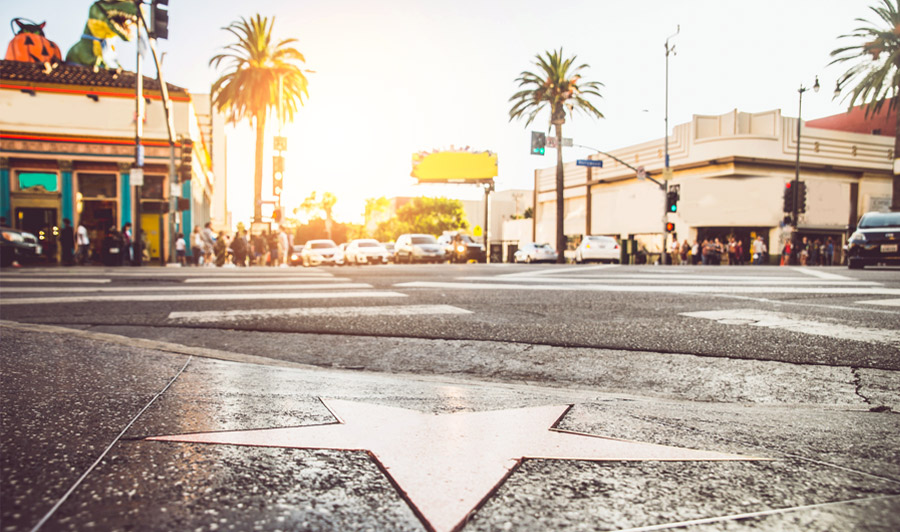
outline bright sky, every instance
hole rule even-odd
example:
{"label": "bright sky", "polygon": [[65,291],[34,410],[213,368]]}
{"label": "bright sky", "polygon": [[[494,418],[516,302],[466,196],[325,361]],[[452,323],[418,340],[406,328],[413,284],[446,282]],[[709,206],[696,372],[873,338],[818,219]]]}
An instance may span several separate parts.
{"label": "bright sky", "polygon": [[[276,15],[275,33],[278,38],[296,38],[310,70],[309,100],[286,132],[289,142],[285,179],[285,204],[296,205],[313,190],[337,194],[336,217],[343,221],[361,221],[365,197],[419,195],[479,198],[483,192],[472,185],[417,186],[410,176],[412,152],[455,146],[497,152],[499,161],[498,189],[533,187],[533,169],[554,166],[556,153],[550,149],[544,157],[529,155],[530,130],[547,130],[549,115],[544,113],[529,127],[507,117],[519,72],[532,69],[535,54],[559,47],[591,66],[583,77],[604,83],[603,98],[595,104],[606,117],[597,121],[580,114],[564,126],[564,136],[606,151],[661,137],[665,134],[665,40],[680,26],[680,34],[672,39],[677,54],[669,59],[669,125],[688,122],[693,114],[720,114],[736,108],[750,113],[779,108],[788,116],[796,116],[798,86],[811,86],[817,74],[823,90],[804,94],[804,119],[839,113],[846,108],[832,99],[834,84],[844,67],[827,65],[838,36],[857,27],[855,17],[871,18],[869,8],[877,0],[646,0],[642,2],[514,0],[456,0],[449,2],[402,0],[312,0],[200,1],[170,0],[169,40],[160,42],[167,81],[203,94],[218,75],[207,63],[232,37],[220,29],[240,17]],[[85,0],[4,1],[0,5],[0,21],[19,17],[48,22],[45,32],[65,53],[81,35],[91,1]],[[246,124],[229,130],[229,207],[236,223],[252,216],[253,133]],[[135,45],[121,42],[117,47],[123,67],[133,70]],[[587,156],[589,150],[566,148],[566,161]],[[271,153],[266,153],[265,177],[270,176]],[[4,43],[13,37],[7,26],[1,35]]]}

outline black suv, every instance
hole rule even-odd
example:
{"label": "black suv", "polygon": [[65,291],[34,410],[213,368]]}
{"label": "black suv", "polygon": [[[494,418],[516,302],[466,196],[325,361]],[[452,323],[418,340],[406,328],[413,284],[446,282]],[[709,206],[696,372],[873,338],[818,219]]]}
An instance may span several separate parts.
{"label": "black suv", "polygon": [[486,253],[483,245],[476,242],[468,235],[456,233],[445,233],[438,239],[438,243],[444,248],[446,257],[450,262],[459,263],[465,263],[471,260],[478,262],[486,262]]}
{"label": "black suv", "polygon": [[859,222],[856,230],[849,239],[848,258],[848,265],[850,269],[860,269],[867,265],[874,265],[880,263],[893,263],[900,264],[900,220],[900,212],[870,212],[863,215]]}

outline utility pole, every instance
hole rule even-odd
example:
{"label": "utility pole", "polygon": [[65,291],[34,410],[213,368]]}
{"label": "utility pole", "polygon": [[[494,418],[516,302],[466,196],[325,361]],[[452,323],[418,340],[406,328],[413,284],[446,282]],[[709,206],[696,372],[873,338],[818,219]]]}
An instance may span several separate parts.
{"label": "utility pole", "polygon": [[[135,99],[136,106],[135,115],[135,154],[134,169],[138,171],[132,174],[140,174],[140,185],[133,185],[133,194],[135,210],[135,217],[133,225],[133,239],[134,265],[141,265],[143,256],[143,245],[141,221],[142,209],[141,203],[144,159],[144,150],[141,143],[143,134],[143,121],[145,109],[145,104],[143,94],[143,64],[141,50],[141,25],[138,24],[136,30],[136,66]],[[141,7],[141,1],[137,0],[135,4],[140,13]]]}
{"label": "utility pole", "polygon": [[677,25],[676,32],[665,40],[665,128],[664,147],[665,151],[664,160],[663,182],[662,189],[664,201],[664,213],[662,219],[663,230],[662,233],[662,245],[661,264],[664,265],[668,262],[667,253],[668,227],[668,209],[665,200],[668,194],[668,182],[672,176],[672,172],[670,168],[669,145],[668,104],[669,54],[675,54],[675,45],[669,46],[669,40],[680,34],[680,25]]}
{"label": "utility pole", "polygon": [[[800,152],[801,136],[802,114],[802,101],[803,93],[809,90],[801,84],[798,90],[798,108],[797,131],[797,143],[795,169],[795,176],[793,184],[791,188],[791,193],[793,196],[793,206],[791,216],[791,225],[795,233],[799,224],[799,204],[800,198],[799,194],[800,184]],[[820,87],[817,75],[812,89],[817,93]]]}

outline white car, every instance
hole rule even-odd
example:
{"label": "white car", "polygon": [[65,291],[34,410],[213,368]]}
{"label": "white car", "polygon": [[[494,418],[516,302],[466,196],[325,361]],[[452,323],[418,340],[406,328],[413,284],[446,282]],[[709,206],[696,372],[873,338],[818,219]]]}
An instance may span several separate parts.
{"label": "white car", "polygon": [[345,264],[386,264],[390,254],[386,248],[376,240],[372,239],[357,239],[350,242],[346,247],[344,251]]}
{"label": "white car", "polygon": [[593,236],[589,235],[584,238],[575,251],[575,262],[582,263],[592,261],[619,263],[621,256],[621,250],[619,244],[614,238],[606,236]]}
{"label": "white car", "polygon": [[322,239],[318,240],[311,240],[306,242],[301,253],[301,261],[304,266],[317,266],[325,264],[332,265],[343,265],[343,256],[338,247],[332,240]]}
{"label": "white car", "polygon": [[514,254],[514,261],[517,263],[523,262],[527,263],[542,262],[556,262],[558,255],[556,251],[547,243],[540,244],[531,242],[523,244]]}
{"label": "white car", "polygon": [[396,263],[432,262],[435,263],[443,262],[445,258],[445,251],[438,243],[434,236],[426,234],[404,234],[397,238],[394,257]]}

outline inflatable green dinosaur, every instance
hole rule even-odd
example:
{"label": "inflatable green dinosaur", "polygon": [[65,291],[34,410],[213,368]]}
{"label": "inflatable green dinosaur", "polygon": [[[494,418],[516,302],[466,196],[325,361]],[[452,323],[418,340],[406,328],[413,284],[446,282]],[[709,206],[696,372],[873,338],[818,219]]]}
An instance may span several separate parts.
{"label": "inflatable green dinosaur", "polygon": [[66,62],[93,67],[95,72],[102,68],[119,68],[119,64],[109,65],[104,57],[104,50],[108,47],[113,50],[110,40],[116,36],[129,42],[133,35],[133,29],[138,20],[136,5],[131,1],[99,0],[90,6],[89,17],[80,40],[67,51]]}

